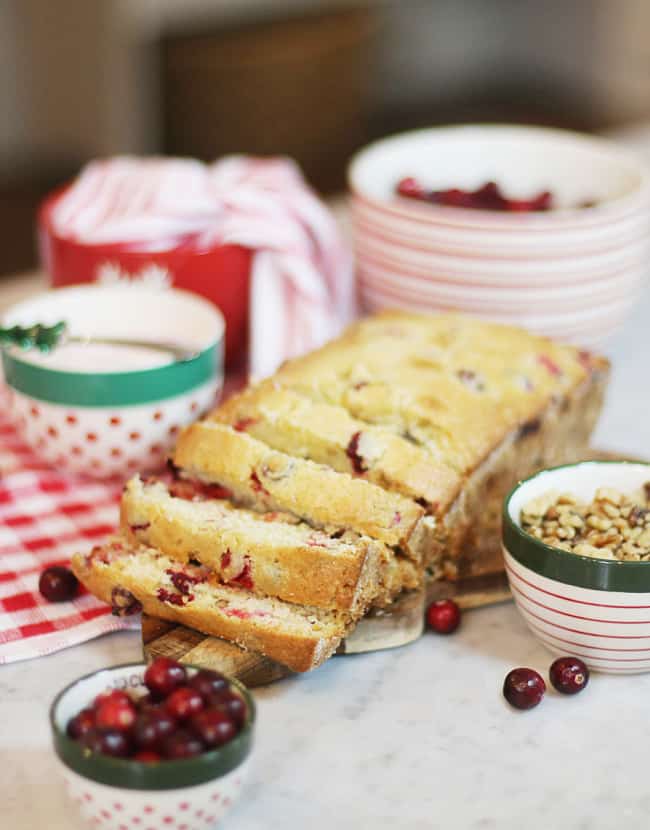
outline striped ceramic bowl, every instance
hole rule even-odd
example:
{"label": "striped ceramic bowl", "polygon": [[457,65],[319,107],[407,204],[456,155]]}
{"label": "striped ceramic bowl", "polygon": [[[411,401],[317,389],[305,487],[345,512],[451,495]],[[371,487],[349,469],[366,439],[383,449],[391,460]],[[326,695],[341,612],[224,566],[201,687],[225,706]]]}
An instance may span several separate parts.
{"label": "striped ceramic bowl", "polygon": [[531,500],[550,490],[571,493],[588,502],[598,487],[610,487],[625,493],[634,492],[650,481],[650,463],[592,461],[545,470],[518,484],[503,503],[503,550],[509,583],[516,605],[534,636],[555,654],[579,656],[594,670],[610,673],[638,673],[650,671],[650,563],[599,559],[577,555],[545,544],[522,530],[520,524],[521,508]]}
{"label": "striped ceramic bowl", "polygon": [[[394,136],[368,146],[353,159],[349,171],[353,231],[361,304],[370,311],[392,306],[412,310],[455,310],[525,327],[542,334],[589,347],[597,346],[620,326],[642,290],[648,273],[650,181],[642,165],[612,143],[588,136],[543,128],[485,125],[428,129]],[[428,189],[475,188],[489,180],[496,180],[506,193],[522,197],[547,189],[552,191],[557,208],[549,212],[515,214],[432,205],[394,195],[397,182],[405,176],[414,176]],[[575,207],[586,201],[595,203],[592,208]]]}

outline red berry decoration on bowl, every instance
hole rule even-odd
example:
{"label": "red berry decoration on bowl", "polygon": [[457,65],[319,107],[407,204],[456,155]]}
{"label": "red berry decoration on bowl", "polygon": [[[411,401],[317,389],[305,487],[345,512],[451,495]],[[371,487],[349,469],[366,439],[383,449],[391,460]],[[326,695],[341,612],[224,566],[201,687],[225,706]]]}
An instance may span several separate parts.
{"label": "red berry decoration on bowl", "polygon": [[589,679],[589,671],[585,663],[580,659],[575,657],[568,656],[556,659],[552,664],[549,671],[549,678],[554,688],[561,693],[572,695],[581,692],[587,684]]}
{"label": "red berry decoration on bowl", "polygon": [[533,708],[541,702],[546,690],[546,686],[543,679],[539,673],[531,669],[522,667],[511,670],[506,676],[503,687],[503,694],[507,701],[515,708],[524,710]]}
{"label": "red berry decoration on bowl", "polygon": [[50,602],[63,602],[72,600],[77,594],[79,583],[75,575],[68,568],[61,566],[52,566],[45,569],[41,574],[39,580],[39,590],[42,596]]}
{"label": "red berry decoration on bowl", "polygon": [[185,668],[177,662],[168,658],[162,657],[158,657],[149,665],[145,672],[144,679],[145,684],[154,698],[159,699],[167,697],[178,687],[187,682],[187,674]]}
{"label": "red berry decoration on bowl", "polygon": [[427,623],[430,628],[438,633],[445,634],[449,634],[453,632],[458,628],[461,618],[461,614],[460,609],[456,602],[450,599],[445,599],[432,602],[427,609],[426,615]]}

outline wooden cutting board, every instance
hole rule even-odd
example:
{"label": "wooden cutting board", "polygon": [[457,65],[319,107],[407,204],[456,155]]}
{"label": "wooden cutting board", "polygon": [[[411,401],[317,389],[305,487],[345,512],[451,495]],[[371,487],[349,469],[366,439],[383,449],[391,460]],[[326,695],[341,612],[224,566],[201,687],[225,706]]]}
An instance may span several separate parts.
{"label": "wooden cutting board", "polygon": [[[407,593],[387,609],[374,609],[358,624],[352,634],[342,642],[337,654],[351,654],[393,648],[408,644],[421,637],[424,621],[424,610],[427,604],[436,599],[453,598],[463,610],[486,606],[512,599],[504,570],[488,575],[459,580],[455,582],[439,581],[431,583],[426,589]],[[292,673],[286,667],[256,652],[246,651],[235,645],[215,637],[210,637],[188,628],[143,614],[142,623],[143,648],[146,659],[163,656],[221,671],[235,677],[250,687],[265,685]],[[620,455],[595,450],[592,459],[620,458]]]}
{"label": "wooden cutting board", "polygon": [[[413,591],[406,594],[387,609],[374,609],[357,625],[354,631],[341,645],[337,654],[351,654],[393,648],[408,644],[421,637],[424,621],[424,611],[427,603],[435,599],[453,597],[463,609],[475,608],[508,600],[510,596],[505,573],[459,581],[455,583],[441,582],[433,583],[427,591]],[[220,671],[235,677],[249,687],[265,685],[291,674],[290,670],[281,664],[253,651],[247,651],[227,641],[205,635],[195,630],[143,614],[142,619],[142,633],[144,654],[147,659],[162,656]]]}

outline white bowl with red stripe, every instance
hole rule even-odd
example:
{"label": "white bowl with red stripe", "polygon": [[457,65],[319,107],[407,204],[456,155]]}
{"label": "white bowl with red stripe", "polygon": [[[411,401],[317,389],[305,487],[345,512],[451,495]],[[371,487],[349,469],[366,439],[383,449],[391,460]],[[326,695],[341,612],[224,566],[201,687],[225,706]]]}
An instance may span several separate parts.
{"label": "white bowl with red stripe", "polygon": [[534,636],[554,654],[580,656],[591,669],[602,672],[631,674],[650,671],[650,563],[600,559],[582,556],[547,545],[523,531],[520,522],[521,509],[529,501],[551,490],[571,493],[589,502],[598,487],[609,487],[624,493],[634,493],[650,480],[650,463],[592,461],[545,470],[520,483],[504,501],[503,524],[503,550],[509,583],[516,605]]}
{"label": "white bowl with red stripe", "polygon": [[[369,312],[387,307],[434,311],[451,309],[527,327],[535,331],[581,345],[596,347],[617,329],[639,297],[647,278],[650,229],[650,179],[643,165],[613,144],[598,138],[553,129],[494,125],[440,128],[421,130],[384,139],[365,148],[352,161],[349,171],[351,210],[361,305]],[[440,206],[398,196],[394,190],[400,178],[414,176],[427,190],[454,187],[473,189],[494,179],[508,196],[524,198],[546,189],[553,193],[555,209],[545,212],[511,213]],[[575,207],[586,201],[595,201],[593,208]]]}

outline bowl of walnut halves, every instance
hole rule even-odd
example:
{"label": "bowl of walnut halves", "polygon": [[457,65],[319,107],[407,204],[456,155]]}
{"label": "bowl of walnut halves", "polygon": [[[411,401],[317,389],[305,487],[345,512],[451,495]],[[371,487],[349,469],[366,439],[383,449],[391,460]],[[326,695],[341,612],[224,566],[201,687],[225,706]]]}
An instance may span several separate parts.
{"label": "bowl of walnut halves", "polygon": [[519,483],[505,500],[503,511],[503,550],[510,587],[518,609],[534,636],[554,653],[580,656],[593,670],[611,673],[640,673],[650,670],[650,463],[619,461],[590,461],[545,470]]}

